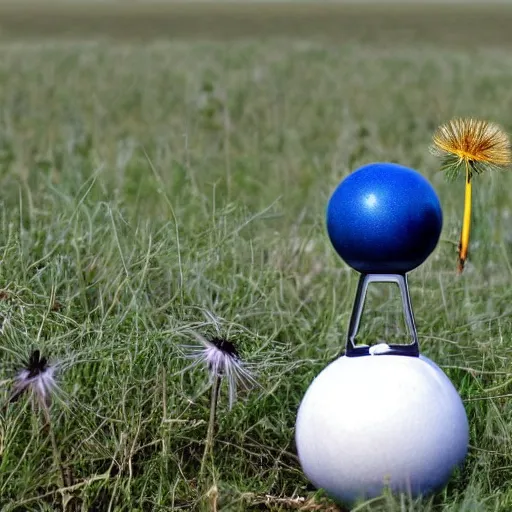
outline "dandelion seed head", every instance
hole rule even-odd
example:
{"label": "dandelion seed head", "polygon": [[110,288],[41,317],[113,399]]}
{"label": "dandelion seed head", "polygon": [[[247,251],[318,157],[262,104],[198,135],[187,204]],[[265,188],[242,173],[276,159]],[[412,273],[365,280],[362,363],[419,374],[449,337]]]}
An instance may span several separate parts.
{"label": "dandelion seed head", "polygon": [[451,178],[455,177],[461,169],[462,164],[468,164],[471,170],[479,173],[485,170],[498,169],[510,165],[512,161],[512,152],[509,137],[502,127],[495,123],[487,121],[468,118],[456,118],[438,127],[433,137],[433,143],[430,149],[433,154],[444,159],[442,169],[446,171]]}
{"label": "dandelion seed head", "polygon": [[42,406],[49,407],[52,394],[57,387],[55,376],[55,366],[48,363],[48,358],[40,356],[40,351],[36,349],[32,353],[27,361],[24,362],[24,367],[19,371],[14,380],[14,387],[10,402],[15,402],[25,392],[30,393]]}
{"label": "dandelion seed head", "polygon": [[211,382],[216,378],[225,378],[228,386],[229,402],[229,408],[231,409],[236,399],[237,387],[239,385],[248,390],[252,385],[258,385],[252,373],[247,367],[241,359],[236,346],[233,342],[223,338],[217,337],[207,339],[202,336],[195,334],[196,337],[201,344],[201,347],[187,347],[189,350],[189,357],[195,360],[192,366],[200,364],[204,364],[209,372]]}
{"label": "dandelion seed head", "polygon": [[207,342],[211,345],[205,348],[205,358],[208,366],[208,370],[218,376],[225,375],[227,367],[234,364],[240,364],[240,360],[238,352],[234,344],[227,340],[220,338],[214,338]]}

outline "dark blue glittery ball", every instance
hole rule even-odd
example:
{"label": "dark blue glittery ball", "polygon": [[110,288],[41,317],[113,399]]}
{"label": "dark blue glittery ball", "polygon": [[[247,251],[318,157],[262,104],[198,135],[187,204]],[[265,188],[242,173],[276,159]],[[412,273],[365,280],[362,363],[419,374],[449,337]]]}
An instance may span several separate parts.
{"label": "dark blue glittery ball", "polygon": [[429,181],[416,171],[394,163],[372,163],[353,172],[339,184],[330,199],[327,210],[327,228],[330,239],[335,249],[344,261],[353,268],[362,273],[406,273],[421,265],[436,247],[441,233],[443,217],[439,198]]}

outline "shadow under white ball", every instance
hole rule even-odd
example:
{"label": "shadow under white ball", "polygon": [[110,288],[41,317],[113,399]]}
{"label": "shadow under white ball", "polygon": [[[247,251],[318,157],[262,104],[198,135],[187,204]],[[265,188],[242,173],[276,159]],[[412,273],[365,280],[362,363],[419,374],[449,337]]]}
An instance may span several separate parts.
{"label": "shadow under white ball", "polygon": [[437,365],[424,356],[414,357],[390,355],[366,355],[358,357],[341,357],[329,365],[317,376],[308,389],[299,408],[296,425],[296,443],[299,457],[304,473],[317,488],[322,488],[335,499],[348,504],[360,499],[367,499],[379,496],[387,486],[394,492],[405,492],[415,497],[437,491],[445,485],[456,467],[460,465],[466,457],[469,439],[469,429],[466,413],[460,397],[449,379]]}

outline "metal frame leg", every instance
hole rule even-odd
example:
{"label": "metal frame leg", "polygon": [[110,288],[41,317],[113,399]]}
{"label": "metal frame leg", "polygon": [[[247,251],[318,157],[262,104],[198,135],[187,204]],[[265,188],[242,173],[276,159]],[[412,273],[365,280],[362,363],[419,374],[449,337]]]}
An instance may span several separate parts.
{"label": "metal frame leg", "polygon": [[[411,303],[407,278],[406,274],[361,274],[359,281],[349,326],[345,355],[350,357],[373,354],[378,355],[384,355],[389,354],[411,356],[419,357],[419,346],[414,318]],[[355,340],[359,329],[360,323],[364,308],[366,296],[369,284],[376,282],[396,283],[399,286],[405,318],[411,337],[411,344],[401,344],[385,345],[383,349],[378,351],[373,352],[371,348],[366,346],[356,347]]]}

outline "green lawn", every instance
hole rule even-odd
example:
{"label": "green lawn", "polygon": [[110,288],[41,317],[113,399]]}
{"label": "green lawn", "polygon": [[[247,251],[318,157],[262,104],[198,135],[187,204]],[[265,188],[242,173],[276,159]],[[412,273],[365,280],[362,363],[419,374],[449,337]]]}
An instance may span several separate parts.
{"label": "green lawn", "polygon": [[[71,499],[66,510],[109,511],[213,510],[335,510],[307,483],[297,460],[293,438],[296,410],[310,382],[343,348],[358,275],[337,258],[326,234],[324,215],[328,197],[343,177],[360,166],[373,161],[394,161],[420,170],[437,187],[445,217],[441,242],[427,262],[409,276],[422,352],[445,369],[464,399],[471,426],[471,447],[466,466],[441,494],[418,503],[387,497],[360,507],[359,511],[512,511],[512,301],[512,173],[478,175],[474,187],[474,219],[469,262],[463,276],[456,276],[456,247],[462,218],[463,180],[449,185],[428,149],[435,127],[455,115],[472,115],[499,122],[512,133],[512,56],[503,30],[491,20],[510,19],[512,11],[491,11],[480,27],[490,40],[471,38],[463,21],[452,27],[443,16],[419,37],[386,18],[381,32],[369,32],[362,16],[347,39],[329,33],[336,20],[328,19],[326,32],[302,29],[295,38],[275,31],[222,41],[207,31],[166,42],[162,30],[137,42],[80,32],[74,42],[55,27],[38,32],[34,16],[19,31],[3,16],[0,52],[0,314],[3,318],[0,339],[0,507],[2,512],[62,510],[62,498]],[[208,375],[204,369],[187,370],[186,346],[194,343],[191,329],[208,336],[219,334],[234,341],[262,387],[242,394],[230,412],[225,387],[221,391],[213,464],[199,477],[209,412]],[[63,393],[51,408],[52,426],[68,482],[63,492],[48,430],[25,398],[4,409],[14,374],[35,347],[63,366],[57,377]],[[375,287],[371,294],[364,328],[369,339],[394,337],[400,324],[398,291]]]}

